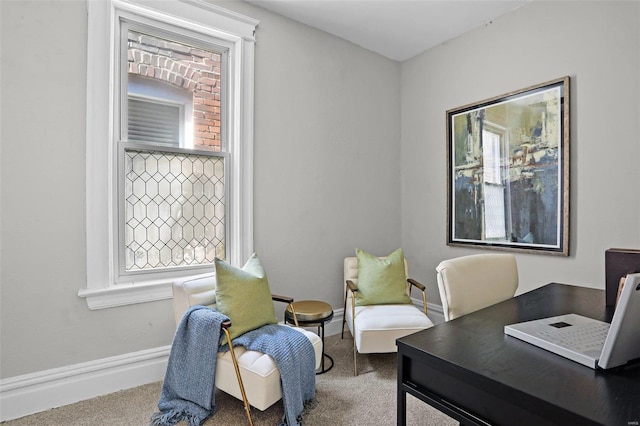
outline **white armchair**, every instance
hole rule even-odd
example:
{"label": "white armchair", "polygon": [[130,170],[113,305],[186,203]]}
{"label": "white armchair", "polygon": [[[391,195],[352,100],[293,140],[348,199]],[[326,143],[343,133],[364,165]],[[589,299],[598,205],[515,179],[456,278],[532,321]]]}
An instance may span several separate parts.
{"label": "white armchair", "polygon": [[[269,356],[257,351],[249,351],[239,345],[228,352],[219,352],[216,366],[215,383],[217,388],[245,402],[245,407],[251,425],[251,419],[248,408],[247,403],[256,408],[263,411],[281,399],[282,393],[279,371],[273,359]],[[216,283],[214,274],[210,274],[190,279],[178,280],[173,283],[173,307],[176,324],[179,324],[185,312],[193,305],[202,305],[216,308]],[[312,332],[299,328],[295,328],[306,336],[311,342],[314,349],[316,370],[320,367],[322,348],[322,342],[319,336]],[[293,299],[280,296],[273,296],[273,300],[291,303]],[[238,369],[242,382],[238,379],[233,358],[234,353],[237,360]],[[244,393],[240,384],[244,383]],[[242,396],[246,393],[246,399]]]}
{"label": "white armchair", "polygon": [[443,261],[436,267],[438,284],[445,320],[448,321],[508,299],[514,296],[518,286],[518,272],[516,258],[511,254],[478,254],[451,259]]}
{"label": "white armchair", "polygon": [[[354,295],[358,290],[358,262],[357,257],[346,257],[344,261],[344,277],[345,287],[344,314],[342,326],[342,337],[344,337],[345,322],[354,339],[354,375],[358,376],[357,359],[357,353],[384,353],[397,352],[396,340],[405,336],[433,326],[432,322],[427,315],[425,287],[413,279],[408,279],[406,289],[408,295],[410,296],[412,287],[418,288],[422,293],[423,308],[419,309],[413,303],[399,304],[388,304],[356,306]],[[407,263],[405,259],[405,275],[407,272]]]}

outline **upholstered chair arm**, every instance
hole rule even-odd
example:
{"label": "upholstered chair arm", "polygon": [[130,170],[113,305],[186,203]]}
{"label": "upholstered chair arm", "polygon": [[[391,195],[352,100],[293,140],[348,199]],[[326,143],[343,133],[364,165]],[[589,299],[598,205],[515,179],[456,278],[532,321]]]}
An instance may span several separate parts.
{"label": "upholstered chair arm", "polygon": [[424,285],[415,280],[411,278],[408,278],[407,281],[410,285],[410,286],[414,286],[420,290],[424,292],[425,292],[426,288]]}
{"label": "upholstered chair arm", "polygon": [[294,302],[294,299],[290,297],[280,295],[272,294],[272,300],[274,301],[281,302],[289,304]]}
{"label": "upholstered chair arm", "polygon": [[423,304],[423,309],[426,316],[427,314],[427,310],[426,291],[426,287],[422,284],[415,280],[411,278],[408,278],[407,281],[409,284],[409,292],[410,294],[413,286],[414,288],[414,286],[422,292]]}
{"label": "upholstered chair arm", "polygon": [[272,300],[278,302],[287,303],[289,306],[291,311],[295,326],[297,327],[299,326],[296,312],[292,304],[294,302],[294,298],[289,297],[280,295],[272,294]]}
{"label": "upholstered chair arm", "polygon": [[346,307],[348,291],[352,291],[352,296],[351,300],[352,304],[352,309],[355,310],[355,294],[358,290],[357,285],[351,280],[346,280],[345,296],[344,301],[344,308],[346,311],[347,305]]}

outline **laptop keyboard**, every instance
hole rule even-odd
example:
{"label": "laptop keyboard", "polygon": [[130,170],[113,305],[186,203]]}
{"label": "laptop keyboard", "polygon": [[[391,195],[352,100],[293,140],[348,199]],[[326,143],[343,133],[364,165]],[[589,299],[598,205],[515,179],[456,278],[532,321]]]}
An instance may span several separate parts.
{"label": "laptop keyboard", "polygon": [[591,351],[601,351],[607,336],[609,329],[609,324],[603,323],[587,324],[579,325],[546,331],[539,331],[537,335],[552,343],[565,347],[577,352],[584,353]]}

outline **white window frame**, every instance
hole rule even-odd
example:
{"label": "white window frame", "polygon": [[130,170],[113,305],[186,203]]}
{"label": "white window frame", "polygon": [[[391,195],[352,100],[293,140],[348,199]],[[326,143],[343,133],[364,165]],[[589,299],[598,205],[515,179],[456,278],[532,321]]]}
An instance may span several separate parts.
{"label": "white window frame", "polygon": [[[86,206],[87,280],[86,287],[79,290],[78,295],[86,299],[89,309],[93,310],[171,298],[171,283],[175,276],[159,279],[146,279],[139,277],[127,282],[118,282],[115,253],[118,242],[118,212],[114,194],[117,189],[117,167],[115,138],[115,97],[120,95],[117,83],[119,69],[114,47],[117,14],[123,12],[182,28],[192,29],[219,39],[229,46],[229,92],[227,118],[229,163],[226,173],[229,189],[228,210],[227,259],[231,264],[239,266],[253,253],[253,106],[255,29],[259,21],[199,0],[168,0],[153,3],[135,0],[87,1],[88,14],[86,153]],[[184,270],[176,276],[185,276]]]}

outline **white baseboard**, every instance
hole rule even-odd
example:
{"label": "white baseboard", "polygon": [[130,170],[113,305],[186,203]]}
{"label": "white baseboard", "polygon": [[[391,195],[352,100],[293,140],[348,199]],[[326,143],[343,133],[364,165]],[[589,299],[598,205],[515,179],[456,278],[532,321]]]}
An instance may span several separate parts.
{"label": "white baseboard", "polygon": [[88,399],[153,382],[163,380],[171,346],[166,346],[84,363],[4,379],[0,381],[0,421],[10,420]]}
{"label": "white baseboard", "polygon": [[432,321],[435,325],[445,322],[443,310],[442,305],[432,304],[428,302],[427,305],[428,312],[428,316]]}
{"label": "white baseboard", "polygon": [[[4,379],[0,381],[0,422],[10,420],[103,395],[158,381],[163,380],[170,350],[170,345],[69,366]],[[339,309],[334,312],[334,318],[325,326],[325,335],[329,336],[341,333],[343,309]],[[429,317],[436,324],[444,321],[441,306],[428,304]],[[413,301],[420,306],[422,302]]]}

